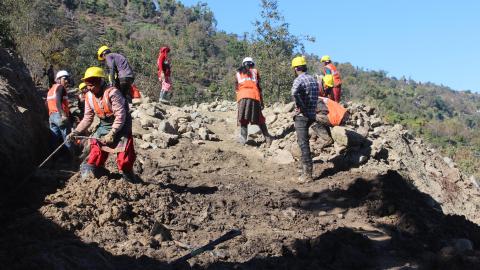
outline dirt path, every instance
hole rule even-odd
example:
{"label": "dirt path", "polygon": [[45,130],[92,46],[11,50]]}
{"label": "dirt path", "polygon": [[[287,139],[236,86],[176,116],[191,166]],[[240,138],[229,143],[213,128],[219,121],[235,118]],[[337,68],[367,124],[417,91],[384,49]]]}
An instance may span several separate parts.
{"label": "dirt path", "polygon": [[[121,269],[144,269],[169,268],[168,262],[188,252],[188,248],[202,245],[233,228],[241,229],[242,235],[190,260],[184,268],[233,269],[416,269],[421,266],[433,269],[473,269],[479,265],[479,251],[468,249],[459,252],[456,239],[468,239],[475,249],[480,243],[480,231],[477,226],[459,217],[447,216],[436,210],[430,197],[411,188],[411,184],[395,171],[380,172],[374,168],[353,168],[346,171],[334,170],[326,177],[318,178],[324,171],[332,168],[332,164],[319,162],[315,164],[316,182],[301,186],[290,180],[297,175],[296,164],[282,165],[271,162],[266,155],[262,145],[252,141],[250,145],[240,147],[235,141],[236,132],[235,112],[216,112],[207,115],[218,120],[208,127],[219,136],[220,141],[208,141],[198,144],[182,138],[177,145],[166,149],[140,150],[136,167],[144,183],[135,185],[123,181],[114,173],[99,178],[82,181],[75,175],[59,186],[57,191],[49,190],[42,194],[49,194],[42,201],[27,207],[28,211],[16,212],[14,219],[4,220],[10,229],[0,237],[16,244],[3,244],[2,248],[10,248],[10,253],[4,250],[0,255],[0,259],[13,268],[26,268],[36,265],[41,268],[58,268]],[[163,224],[169,233],[152,235],[151,231],[155,223]],[[49,223],[41,238],[37,230],[25,224]],[[31,248],[25,252],[21,247],[28,243]],[[115,173],[112,161],[107,166]],[[19,257],[25,257],[21,264],[17,261]],[[42,264],[45,257],[50,264]]]}

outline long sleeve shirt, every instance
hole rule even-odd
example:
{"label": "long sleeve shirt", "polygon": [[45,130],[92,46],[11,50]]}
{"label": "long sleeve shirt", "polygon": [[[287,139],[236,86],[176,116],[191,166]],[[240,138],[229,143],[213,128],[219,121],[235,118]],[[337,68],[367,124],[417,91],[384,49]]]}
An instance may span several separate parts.
{"label": "long sleeve shirt", "polygon": [[[121,130],[124,125],[125,125],[127,114],[125,103],[126,101],[125,99],[119,90],[115,88],[110,93],[110,100],[112,108],[114,115],[114,121],[112,125],[112,130],[116,133]],[[87,95],[85,102],[84,116],[81,122],[77,125],[76,131],[80,133],[84,132],[92,124],[95,114],[95,110],[91,108]]]}
{"label": "long sleeve shirt", "polygon": [[291,91],[292,96],[297,108],[299,109],[302,114],[310,119],[315,119],[316,115],[316,109],[318,100],[319,92],[319,88],[318,83],[314,77],[306,73],[302,73],[294,80],[293,85]]}
{"label": "long sleeve shirt", "polygon": [[65,116],[69,114],[68,113],[63,111],[62,101],[63,101],[64,96],[67,96],[67,94],[66,90],[63,85],[59,85],[56,91],[56,106],[61,116]]}
{"label": "long sleeve shirt", "polygon": [[112,85],[115,80],[115,75],[118,74],[118,78],[125,78],[127,77],[134,78],[134,74],[133,70],[129,64],[127,59],[122,55],[117,53],[110,53],[105,56],[105,58],[106,64],[109,70],[109,80]]}

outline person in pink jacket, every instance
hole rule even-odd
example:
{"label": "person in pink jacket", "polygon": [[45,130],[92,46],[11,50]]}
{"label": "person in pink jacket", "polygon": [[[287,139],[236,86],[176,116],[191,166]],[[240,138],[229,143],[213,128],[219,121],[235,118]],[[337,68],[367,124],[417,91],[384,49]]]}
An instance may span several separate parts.
{"label": "person in pink jacket", "polygon": [[161,83],[161,90],[159,100],[161,102],[167,102],[171,97],[172,86],[171,75],[171,63],[167,53],[171,52],[169,47],[162,47],[159,52],[159,55],[157,59],[158,74],[158,78]]}

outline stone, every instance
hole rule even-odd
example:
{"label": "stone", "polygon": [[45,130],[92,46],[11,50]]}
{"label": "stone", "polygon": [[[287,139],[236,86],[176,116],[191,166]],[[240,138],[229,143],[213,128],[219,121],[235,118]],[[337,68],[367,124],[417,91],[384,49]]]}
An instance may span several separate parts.
{"label": "stone", "polygon": [[279,149],[280,150],[276,150],[271,159],[271,161],[277,164],[285,165],[286,164],[290,164],[294,162],[294,158],[290,151]]}
{"label": "stone", "polygon": [[266,124],[269,125],[273,124],[277,119],[279,117],[275,114],[271,114],[273,115],[268,115],[266,118]]}
{"label": "stone", "polygon": [[170,241],[172,240],[172,236],[170,230],[168,229],[162,224],[157,221],[155,221],[150,232],[150,236],[153,236],[157,241],[161,242],[166,241]]}
{"label": "stone", "polygon": [[158,130],[158,131],[170,134],[174,134],[174,135],[178,134],[177,130],[175,129],[171,123],[167,120],[163,120],[159,123]]}
{"label": "stone", "polygon": [[207,129],[204,127],[202,127],[198,129],[198,132],[197,132],[200,137],[201,140],[207,140],[209,139],[209,135]]}
{"label": "stone", "polygon": [[259,126],[257,125],[249,125],[248,128],[248,133],[249,135],[258,134],[262,134],[262,133]]}
{"label": "stone", "polygon": [[132,100],[132,104],[134,105],[138,105],[142,103],[142,98],[135,98],[133,99]]}
{"label": "stone", "polygon": [[372,118],[370,122],[370,127],[375,128],[383,125],[383,123],[381,119],[379,118]]}
{"label": "stone", "polygon": [[153,134],[149,133],[142,135],[142,140],[149,143],[153,142],[153,141],[155,138]]}
{"label": "stone", "polygon": [[295,103],[293,102],[291,102],[287,104],[283,107],[282,112],[285,113],[292,112],[295,108]]}
{"label": "stone", "polygon": [[132,133],[133,137],[137,138],[141,138],[144,134],[149,133],[149,131],[145,129],[142,128],[141,124],[137,121],[133,121],[132,124]]}
{"label": "stone", "polygon": [[364,109],[366,113],[368,116],[372,116],[374,114],[375,110],[375,109],[374,107],[366,106]]}
{"label": "stone", "polygon": [[286,217],[292,219],[293,219],[297,216],[297,212],[291,207],[286,208],[288,209],[282,211],[282,214]]}
{"label": "stone", "polygon": [[475,176],[473,175],[471,175],[469,179],[473,185],[477,188],[480,188],[480,186],[479,182]]}
{"label": "stone", "polygon": [[345,147],[350,146],[355,146],[363,144],[366,140],[363,136],[354,131],[341,126],[336,126],[331,129],[331,134],[334,141],[336,145]]}
{"label": "stone", "polygon": [[140,119],[140,123],[142,128],[144,128],[153,127],[155,122],[155,118],[151,117],[143,117],[141,118]]}
{"label": "stone", "polygon": [[443,160],[450,168],[455,168],[456,166],[454,162],[451,158],[447,157],[444,157]]}
{"label": "stone", "polygon": [[142,142],[138,144],[141,149],[147,149],[151,148],[151,144],[147,142],[143,141],[140,141]]}

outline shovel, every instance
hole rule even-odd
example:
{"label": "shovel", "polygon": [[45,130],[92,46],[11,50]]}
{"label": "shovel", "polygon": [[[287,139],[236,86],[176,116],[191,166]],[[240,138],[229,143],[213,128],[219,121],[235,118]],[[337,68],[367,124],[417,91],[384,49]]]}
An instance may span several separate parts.
{"label": "shovel", "polygon": [[204,252],[209,250],[213,250],[216,246],[237,236],[241,235],[241,231],[236,229],[233,229],[216,239],[201,247],[196,249],[185,255],[177,259],[172,262],[173,265],[180,263],[185,262],[189,259],[194,257]]}

